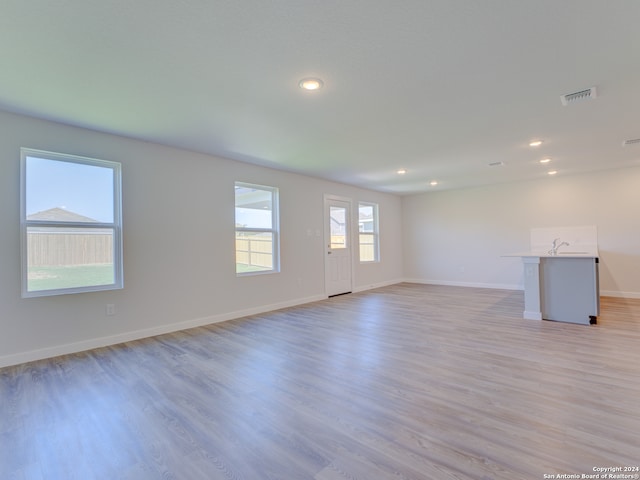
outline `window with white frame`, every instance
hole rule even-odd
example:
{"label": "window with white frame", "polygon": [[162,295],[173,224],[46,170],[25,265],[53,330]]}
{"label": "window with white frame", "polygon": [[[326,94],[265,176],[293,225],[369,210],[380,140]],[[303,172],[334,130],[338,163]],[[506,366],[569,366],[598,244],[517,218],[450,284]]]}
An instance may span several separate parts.
{"label": "window with white frame", "polygon": [[358,207],[359,211],[358,221],[359,227],[359,248],[360,262],[374,262],[379,261],[378,208],[378,204],[360,202]]}
{"label": "window with white frame", "polygon": [[22,259],[22,297],[30,297],[87,292],[123,288],[122,251],[121,194],[121,163],[23,148],[21,152],[21,237]]}
{"label": "window with white frame", "polygon": [[241,275],[279,272],[279,251],[278,188],[235,182],[235,212],[236,274]]}

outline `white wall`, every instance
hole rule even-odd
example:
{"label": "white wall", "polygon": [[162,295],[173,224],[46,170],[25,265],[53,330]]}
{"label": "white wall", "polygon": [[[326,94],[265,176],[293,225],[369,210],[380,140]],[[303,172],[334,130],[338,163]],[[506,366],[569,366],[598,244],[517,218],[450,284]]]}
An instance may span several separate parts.
{"label": "white wall", "polygon": [[[318,299],[324,297],[324,241],[314,233],[323,230],[323,194],[331,194],[352,198],[356,207],[359,200],[379,203],[381,238],[381,263],[354,265],[355,291],[402,280],[401,199],[395,196],[163,146],[0,112],[0,189],[2,196],[0,215],[0,366],[89,348]],[[123,168],[124,290],[24,299],[20,296],[19,173],[20,146],[122,162]],[[279,187],[280,191],[281,273],[248,277],[236,277],[234,254],[234,180]],[[116,316],[106,316],[105,304],[115,304]]]}
{"label": "white wall", "polygon": [[506,288],[522,288],[523,277],[521,261],[517,258],[501,258],[502,254],[529,250],[530,228],[593,225],[597,227],[600,258],[600,283],[602,295],[640,298],[640,209],[640,167],[562,177],[562,175],[537,180],[453,191],[433,192],[403,198],[404,273],[406,278],[418,282]]}

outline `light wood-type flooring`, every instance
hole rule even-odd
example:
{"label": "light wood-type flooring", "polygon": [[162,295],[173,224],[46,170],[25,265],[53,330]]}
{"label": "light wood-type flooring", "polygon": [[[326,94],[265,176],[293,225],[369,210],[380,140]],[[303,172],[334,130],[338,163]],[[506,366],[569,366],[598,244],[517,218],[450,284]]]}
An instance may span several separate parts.
{"label": "light wood-type flooring", "polygon": [[522,320],[523,294],[513,291],[420,285],[405,283],[195,329],[0,370],[0,480],[185,479],[377,480],[396,479],[525,479],[562,478],[559,474],[594,475],[594,468],[640,466],[640,300],[604,298],[597,326]]}

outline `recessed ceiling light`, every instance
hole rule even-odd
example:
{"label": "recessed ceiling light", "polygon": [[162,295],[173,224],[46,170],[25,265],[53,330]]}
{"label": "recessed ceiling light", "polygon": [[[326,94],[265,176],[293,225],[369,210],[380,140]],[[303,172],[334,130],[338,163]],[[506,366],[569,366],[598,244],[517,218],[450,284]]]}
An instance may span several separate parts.
{"label": "recessed ceiling light", "polygon": [[438,181],[434,181],[436,180],[430,182],[431,187],[432,186],[434,186],[438,185]]}
{"label": "recessed ceiling light", "polygon": [[536,147],[540,146],[543,142],[540,140],[533,140],[535,141],[531,141],[529,144],[530,147]]}
{"label": "recessed ceiling light", "polygon": [[549,176],[550,175],[556,175],[557,173],[557,171],[553,170],[547,172]]}
{"label": "recessed ceiling light", "polygon": [[406,174],[406,169],[398,169],[397,172],[397,174],[402,175]]}
{"label": "recessed ceiling light", "polygon": [[549,158],[544,158],[539,161],[539,163],[544,164],[548,163],[552,160]]}
{"label": "recessed ceiling light", "polygon": [[299,87],[305,90],[312,91],[320,89],[324,84],[322,80],[318,78],[308,77],[310,78],[303,78],[299,83]]}

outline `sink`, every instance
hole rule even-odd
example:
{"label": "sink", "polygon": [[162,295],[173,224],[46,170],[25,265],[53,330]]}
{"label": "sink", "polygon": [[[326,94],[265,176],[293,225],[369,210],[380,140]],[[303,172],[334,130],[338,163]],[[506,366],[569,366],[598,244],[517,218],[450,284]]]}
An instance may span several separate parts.
{"label": "sink", "polygon": [[587,255],[589,252],[568,251],[567,251],[560,251],[562,252],[557,252],[557,255]]}

